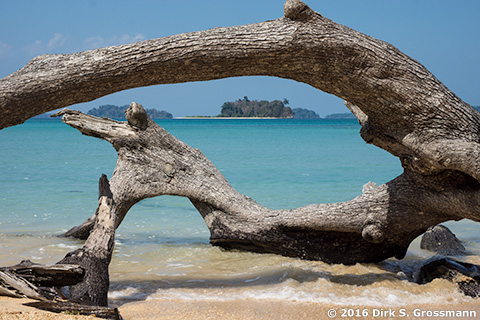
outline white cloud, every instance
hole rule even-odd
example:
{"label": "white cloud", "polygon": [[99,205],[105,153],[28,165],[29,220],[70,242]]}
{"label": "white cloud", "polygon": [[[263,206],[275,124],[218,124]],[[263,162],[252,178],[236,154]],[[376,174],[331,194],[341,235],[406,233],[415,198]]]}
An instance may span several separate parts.
{"label": "white cloud", "polygon": [[[68,37],[57,31],[49,40],[37,40],[33,42],[24,49],[30,57],[51,53],[67,53],[88,50],[97,48],[131,43],[145,40],[145,36],[141,33],[136,33],[133,35],[126,34],[118,35],[113,35],[107,38],[105,38],[99,35],[85,39],[80,46],[71,47],[75,41],[69,41]],[[13,48],[6,44],[0,43],[0,58],[12,51],[13,53]]]}
{"label": "white cloud", "polygon": [[31,55],[36,55],[40,54],[45,53],[43,49],[42,50],[43,45],[42,41],[38,40],[36,40],[29,46],[29,50]]}
{"label": "white cloud", "polygon": [[48,51],[50,51],[63,47],[66,41],[66,37],[64,36],[60,33],[55,33],[53,38],[48,41],[47,47]]}
{"label": "white cloud", "polygon": [[145,39],[144,35],[140,33],[136,33],[135,35],[131,35],[125,34],[118,36],[119,35],[114,35],[106,39],[99,35],[85,39],[84,43],[87,49],[93,49],[97,48],[110,46],[117,45],[127,44],[140,41]]}
{"label": "white cloud", "polygon": [[59,33],[55,33],[53,37],[54,38],[49,39],[47,43],[42,42],[41,40],[37,40],[32,43],[29,47],[30,54],[33,55],[37,55],[49,53],[53,53],[53,52],[57,51],[65,45],[67,39],[63,34]]}
{"label": "white cloud", "polygon": [[0,58],[4,58],[10,56],[13,52],[13,48],[11,45],[1,42],[0,43]]}

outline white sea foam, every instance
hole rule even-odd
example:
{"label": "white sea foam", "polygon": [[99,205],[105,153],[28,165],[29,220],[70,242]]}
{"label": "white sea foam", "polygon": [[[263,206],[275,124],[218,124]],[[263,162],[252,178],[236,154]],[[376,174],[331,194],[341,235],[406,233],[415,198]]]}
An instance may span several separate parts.
{"label": "white sea foam", "polygon": [[173,263],[169,263],[168,262],[167,267],[172,268],[185,268],[194,267],[194,265],[190,264]]}
{"label": "white sea foam", "polygon": [[79,248],[79,246],[77,245],[70,245],[62,243],[58,243],[60,244],[56,244],[56,247],[64,249],[74,250]]}
{"label": "white sea foam", "polygon": [[203,289],[160,289],[152,294],[148,295],[147,300],[154,299],[164,299],[195,301],[220,301],[247,300],[272,300],[311,303],[319,303],[343,306],[353,306],[364,305],[378,307],[393,306],[391,307],[402,306],[413,304],[447,304],[462,301],[467,301],[470,299],[455,291],[441,292],[428,292],[416,294],[415,293],[387,288],[375,290],[367,289],[360,295],[345,294],[348,288],[345,288],[345,292],[340,291],[334,292],[311,292],[289,287],[275,287],[262,289],[250,288],[241,290],[229,288]]}
{"label": "white sea foam", "polygon": [[117,299],[132,300],[136,300],[143,299],[146,297],[146,293],[145,293],[141,291],[137,288],[131,287],[126,288],[121,290],[117,290],[109,291],[108,296],[109,299]]}

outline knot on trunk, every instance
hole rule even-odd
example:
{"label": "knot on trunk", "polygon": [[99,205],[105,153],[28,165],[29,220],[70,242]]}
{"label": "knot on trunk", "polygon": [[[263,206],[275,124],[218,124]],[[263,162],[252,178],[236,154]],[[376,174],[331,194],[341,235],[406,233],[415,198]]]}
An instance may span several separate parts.
{"label": "knot on trunk", "polygon": [[381,227],[377,225],[373,224],[369,224],[365,226],[364,227],[362,231],[362,237],[367,241],[373,243],[380,243],[385,239],[385,235]]}
{"label": "knot on trunk", "polygon": [[131,126],[144,130],[148,127],[149,118],[147,114],[142,105],[134,102],[132,102],[129,107],[125,112],[125,115],[128,122]]}
{"label": "knot on trunk", "polygon": [[293,20],[301,20],[306,19],[311,16],[314,12],[311,8],[302,1],[300,0],[287,0],[284,5],[284,16]]}

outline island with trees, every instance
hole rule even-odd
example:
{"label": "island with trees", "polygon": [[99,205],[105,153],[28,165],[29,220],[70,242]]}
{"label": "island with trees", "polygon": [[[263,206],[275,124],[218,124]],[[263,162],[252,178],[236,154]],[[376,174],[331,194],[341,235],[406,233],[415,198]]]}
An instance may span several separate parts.
{"label": "island with trees", "polygon": [[295,108],[291,110],[294,112],[293,119],[320,119],[320,117],[317,113],[312,110],[305,109],[303,108]]}
{"label": "island with trees", "polygon": [[353,113],[349,112],[347,113],[337,113],[331,114],[326,116],[325,119],[336,120],[354,119],[356,119],[355,115]]}
{"label": "island with trees", "polygon": [[[119,106],[113,105],[107,104],[109,105],[102,105],[97,108],[94,108],[88,111],[88,114],[98,117],[106,117],[121,120],[125,120],[125,111],[128,109],[129,105]],[[164,110],[160,111],[154,108],[150,108],[145,110],[149,117],[153,119],[171,119],[173,118],[172,114]]]}
{"label": "island with trees", "polygon": [[289,103],[287,99],[283,101],[277,100],[272,101],[262,100],[261,101],[255,100],[249,100],[247,96],[242,99],[237,100],[234,102],[225,102],[221,108],[221,113],[216,117],[232,117],[239,118],[237,117],[260,118],[293,118],[294,113],[290,107],[284,106]]}
{"label": "island with trees", "polygon": [[302,108],[293,108],[286,106],[290,104],[288,99],[284,98],[283,101],[277,100],[270,101],[264,100],[251,100],[245,95],[243,99],[239,99],[233,102],[226,102],[222,105],[220,114],[212,117],[208,116],[190,116],[186,118],[250,118],[273,119],[320,119],[320,116],[314,111]]}

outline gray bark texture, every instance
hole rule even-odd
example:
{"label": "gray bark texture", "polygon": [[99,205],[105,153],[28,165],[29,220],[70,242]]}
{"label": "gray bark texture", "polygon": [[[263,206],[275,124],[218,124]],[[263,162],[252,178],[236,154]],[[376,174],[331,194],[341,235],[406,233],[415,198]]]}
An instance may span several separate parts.
{"label": "gray bark texture", "polygon": [[[294,210],[270,210],[234,190],[210,161],[199,151],[174,138],[149,118],[140,105],[133,103],[127,111],[127,123],[88,116],[75,111],[63,110],[63,121],[85,134],[109,141],[118,152],[118,161],[110,182],[117,219],[116,228],[131,206],[142,199],[162,195],[174,195],[188,197],[201,214],[211,232],[211,242],[219,246],[280,254],[335,263],[375,262],[394,256],[400,259],[404,256],[410,242],[430,226],[449,220],[471,219],[480,222],[479,202],[480,156],[480,114],[456,96],[423,66],[388,43],[375,39],[332,21],[315,12],[300,0],[287,0],[284,6],[284,17],[275,20],[249,25],[214,29],[73,54],[40,56],[29,62],[24,68],[0,81],[0,127],[15,125],[35,115],[69,105],[92,100],[111,93],[131,88],[159,84],[210,80],[237,76],[260,75],[274,76],[303,82],[344,99],[362,126],[361,135],[365,141],[384,149],[400,159],[404,170],[402,175],[384,185],[367,184],[362,195],[345,203],[312,205]],[[77,233],[92,224],[86,223]]]}
{"label": "gray bark texture", "polygon": [[116,206],[110,188],[109,183],[105,175],[102,175],[99,182],[99,202],[96,214],[94,225],[83,247],[75,251],[69,253],[57,264],[68,265],[78,265],[84,269],[85,273],[81,282],[69,287],[69,300],[87,305],[104,306],[108,306],[108,300],[107,296],[109,285],[109,275],[108,268],[113,253],[116,217]]}

